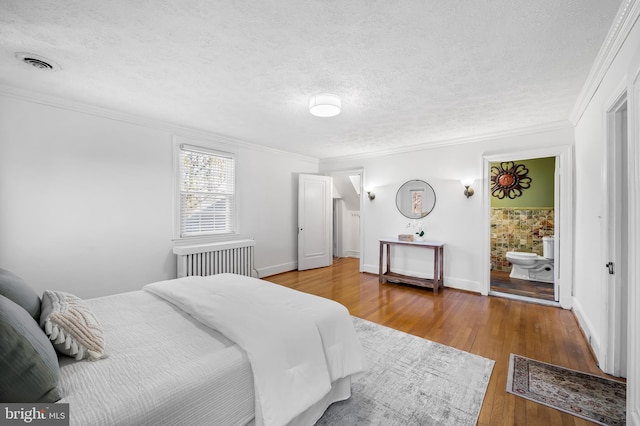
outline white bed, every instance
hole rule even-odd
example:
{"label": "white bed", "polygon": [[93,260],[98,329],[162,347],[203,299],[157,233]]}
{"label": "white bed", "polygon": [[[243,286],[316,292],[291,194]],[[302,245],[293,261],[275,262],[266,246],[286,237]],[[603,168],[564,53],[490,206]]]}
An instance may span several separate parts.
{"label": "white bed", "polygon": [[[64,357],[60,358],[60,390],[64,396],[60,403],[70,403],[70,425],[302,425],[312,425],[330,404],[350,397],[350,379],[363,368],[362,352],[346,308],[334,302],[252,278],[223,274],[210,277],[191,277],[152,284],[143,290],[87,300],[104,329],[107,358],[96,361],[78,361]],[[313,334],[323,347],[312,347],[307,336],[300,338],[296,333]],[[298,353],[308,355],[315,361],[300,360]],[[326,376],[328,380],[326,387],[317,381]],[[292,341],[297,341],[301,348],[292,350]],[[282,322],[287,322],[293,327],[289,331]],[[315,377],[308,380],[305,371]],[[225,336],[211,327],[224,331]],[[299,325],[308,322],[307,329]]]}

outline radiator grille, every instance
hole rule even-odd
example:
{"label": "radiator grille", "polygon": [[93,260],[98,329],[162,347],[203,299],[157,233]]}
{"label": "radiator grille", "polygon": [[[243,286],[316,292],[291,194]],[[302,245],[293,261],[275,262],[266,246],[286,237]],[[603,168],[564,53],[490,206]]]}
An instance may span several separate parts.
{"label": "radiator grille", "polygon": [[257,272],[254,266],[254,252],[255,240],[241,240],[189,246],[180,246],[174,247],[174,252],[177,256],[177,272],[178,277],[192,276],[204,276],[225,273],[233,273],[241,275],[257,277]]}

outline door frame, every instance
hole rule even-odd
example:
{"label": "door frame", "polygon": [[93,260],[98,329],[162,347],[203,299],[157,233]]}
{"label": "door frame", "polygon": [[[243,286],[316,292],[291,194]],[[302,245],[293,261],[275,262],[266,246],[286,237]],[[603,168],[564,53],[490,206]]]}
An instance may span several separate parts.
{"label": "door frame", "polygon": [[351,169],[349,170],[333,171],[328,174],[332,177],[341,176],[347,176],[358,175],[360,176],[359,201],[360,206],[359,241],[360,249],[359,268],[359,272],[364,272],[364,252],[365,248],[364,239],[364,228],[365,216],[363,206],[364,208],[364,195],[365,197],[364,185],[365,173],[364,169]]}
{"label": "door frame", "polygon": [[623,326],[620,314],[624,302],[621,296],[622,277],[620,273],[609,274],[605,266],[609,261],[614,261],[614,271],[621,269],[617,268],[624,264],[627,272],[630,259],[622,253],[621,245],[622,237],[620,223],[622,213],[617,202],[624,196],[620,193],[622,184],[616,173],[622,161],[627,161],[627,178],[629,182],[632,157],[628,155],[630,151],[628,125],[626,152],[621,152],[622,129],[619,124],[620,112],[626,108],[628,113],[628,94],[627,93],[626,80],[620,84],[615,93],[605,105],[605,135],[602,154],[604,159],[602,182],[602,201],[603,199],[601,230],[601,262],[603,267],[600,281],[603,285],[601,289],[601,299],[605,305],[603,310],[606,314],[603,341],[605,345],[605,352],[600,366],[604,372],[618,377],[621,372],[621,344],[623,337],[621,333]]}
{"label": "door frame", "polygon": [[481,285],[481,294],[488,295],[490,291],[491,252],[490,248],[491,234],[490,230],[491,218],[491,205],[490,200],[491,192],[488,188],[491,174],[491,168],[490,163],[501,161],[513,161],[549,157],[556,157],[556,168],[554,210],[554,219],[555,237],[554,242],[555,264],[554,271],[558,302],[563,309],[572,309],[573,279],[573,206],[572,200],[573,176],[573,145],[563,145],[524,151],[504,151],[483,155],[483,177],[487,188],[483,193],[483,235],[482,242],[483,258],[487,261],[487,265],[484,269]]}
{"label": "door frame", "polygon": [[341,236],[343,231],[343,223],[342,219],[343,213],[343,205],[337,198],[333,198],[332,202],[333,210],[333,230],[332,228],[334,251],[334,257],[342,257],[344,253],[343,252],[343,245]]}
{"label": "door frame", "polygon": [[[629,286],[628,304],[627,377],[627,421],[629,425],[640,425],[640,354],[640,314],[637,309],[640,304],[640,290],[637,285],[640,279],[640,224],[637,219],[629,221],[628,274],[629,282],[637,284]],[[628,150],[630,166],[628,170],[630,180],[628,201],[630,218],[637,218],[640,213],[640,197],[638,193],[640,189],[640,144],[640,66],[640,54],[636,54],[629,71],[628,98],[627,108],[628,114]]]}

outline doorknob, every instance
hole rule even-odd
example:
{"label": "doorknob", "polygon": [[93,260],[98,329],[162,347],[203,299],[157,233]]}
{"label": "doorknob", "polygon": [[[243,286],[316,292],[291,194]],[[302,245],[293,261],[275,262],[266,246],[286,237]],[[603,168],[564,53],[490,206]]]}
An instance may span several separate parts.
{"label": "doorknob", "polygon": [[608,268],[609,274],[614,274],[614,264],[613,262],[609,262],[604,266]]}

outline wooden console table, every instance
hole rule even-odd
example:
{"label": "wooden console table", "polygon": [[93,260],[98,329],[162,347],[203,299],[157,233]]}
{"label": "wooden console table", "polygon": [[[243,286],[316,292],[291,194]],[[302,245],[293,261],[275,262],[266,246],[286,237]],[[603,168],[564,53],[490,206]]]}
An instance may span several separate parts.
{"label": "wooden console table", "polygon": [[[443,287],[443,283],[444,243],[431,241],[401,241],[396,238],[385,238],[380,239],[379,268],[379,283],[390,282],[403,283],[432,288],[434,293],[437,294],[439,289]],[[392,245],[403,245],[433,249],[434,253],[433,279],[421,278],[395,273],[390,271],[390,249]],[[383,272],[383,264],[385,248],[386,245],[386,271]]]}

